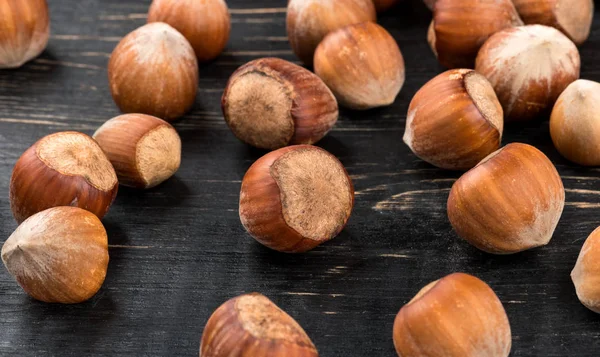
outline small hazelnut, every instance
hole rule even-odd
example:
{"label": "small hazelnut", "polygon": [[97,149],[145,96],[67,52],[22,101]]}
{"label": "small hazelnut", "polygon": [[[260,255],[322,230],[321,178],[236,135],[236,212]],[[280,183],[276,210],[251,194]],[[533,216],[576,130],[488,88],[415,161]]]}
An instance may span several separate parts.
{"label": "small hazelnut", "polygon": [[226,122],[237,138],[246,143],[259,148],[271,150],[294,144],[311,144],[317,142],[329,132],[338,119],[338,106],[334,95],[318,76],[299,66],[279,58],[264,58],[252,61],[239,68],[230,78],[222,98],[222,108]]}
{"label": "small hazelnut", "polygon": [[553,28],[540,25],[529,25],[501,31],[490,37],[482,47],[476,59],[476,70],[485,76],[490,81],[503,107],[506,121],[523,121],[533,119],[544,113],[549,112],[558,97],[569,84],[579,78],[580,68],[580,57],[576,45],[560,32]]}
{"label": "small hazelnut", "polygon": [[148,15],[148,22],[163,22],[169,24],[181,33],[190,43],[196,54],[198,61],[203,62],[209,61],[220,55],[223,51],[228,41],[231,28],[229,11],[225,0],[207,0],[203,1],[195,0],[153,0]]}
{"label": "small hazelnut", "polygon": [[589,37],[594,11],[594,0],[512,0],[515,6],[525,24],[537,24],[549,26],[556,28],[562,32],[578,45],[583,43]]}
{"label": "small hazelnut", "polygon": [[501,302],[491,288],[483,281],[473,276],[462,273],[454,273],[429,284],[419,291],[414,298],[401,308],[395,319],[393,330],[393,340],[398,355],[402,357],[482,357],[507,357],[511,349],[511,330],[508,318]]}
{"label": "small hazelnut", "polygon": [[434,53],[442,65],[449,68],[472,68],[479,49],[491,35],[503,29],[523,24],[511,0],[436,0],[434,15],[428,34],[428,41]]}
{"label": "small hazelnut", "polygon": [[354,109],[368,109],[392,104],[403,86],[405,78],[405,69],[403,57],[395,40],[384,28],[373,22],[365,22],[360,24],[350,25],[331,32],[322,41],[315,52],[314,65],[315,72],[333,92],[341,105]]}
{"label": "small hazelnut", "polygon": [[49,39],[50,31],[50,23],[48,7],[46,0],[2,0],[0,4],[0,69],[5,68],[17,68],[41,54],[46,47]]}
{"label": "small hazelnut", "polygon": [[447,206],[449,221],[458,235],[476,247],[488,253],[501,254],[509,254],[545,245],[549,242],[560,219],[565,204],[565,192],[560,176],[552,163],[541,151],[530,145],[518,143],[512,143],[491,154],[472,169],[460,177],[453,185],[449,197]]}
{"label": "small hazelnut", "polygon": [[108,66],[108,74],[111,93],[115,102],[122,112],[129,113],[141,113],[156,116],[169,121],[180,117],[190,110],[195,100],[198,84],[198,66],[194,50],[184,36],[167,24],[157,22],[145,25],[125,36],[113,51]]}
{"label": "small hazelnut", "polygon": [[466,170],[471,168],[488,155],[499,148],[503,132],[503,111],[491,85],[481,74],[469,69],[455,69],[444,72],[428,82],[416,93],[409,106],[404,137],[404,141],[418,157],[440,168],[459,170]]}
{"label": "small hazelnut", "polygon": [[140,114],[125,114],[109,120],[100,127],[93,136],[105,153],[115,169],[120,184],[126,186],[145,189],[157,186],[172,176],[179,169],[181,158],[181,140],[175,129],[168,123],[156,117]]}
{"label": "small hazelnut", "polygon": [[259,159],[249,168],[242,181],[239,211],[241,222],[250,235],[262,244],[272,249],[290,253],[307,251],[335,237],[345,226],[350,216],[354,202],[354,192],[351,180],[343,166],[335,156],[320,148],[307,145],[300,145],[283,148],[269,153]]}
{"label": "small hazelnut", "polygon": [[94,214],[76,207],[54,207],[31,216],[18,227],[3,245],[1,253],[2,260],[7,269],[27,294],[36,299],[44,302],[69,304],[82,302],[91,298],[100,288],[105,278],[109,260],[107,234],[101,222]]}
{"label": "small hazelnut", "polygon": [[378,13],[384,12],[385,11],[391,8],[397,4],[401,0],[373,0],[373,2]]}
{"label": "small hazelnut", "polygon": [[200,345],[200,357],[249,357],[253,356],[286,357],[318,357],[318,353],[314,345],[304,330],[295,320],[266,297],[257,293],[252,293],[239,296],[229,300],[220,306],[212,315],[205,326]]}
{"label": "small hazelnut", "polygon": [[583,245],[574,268],[571,273],[571,277],[575,287],[577,295],[581,303],[589,309],[600,314],[600,284],[598,283],[600,279],[600,264],[597,263],[600,261],[600,227],[597,227],[588,237]]}
{"label": "small hazelnut", "polygon": [[105,215],[116,196],[118,188],[118,180],[112,165],[98,144],[92,138],[85,134],[77,132],[58,132],[47,136],[41,139],[23,153],[15,165],[11,177],[9,194],[11,209],[16,220],[20,223],[35,213],[57,206],[73,206],[85,209],[95,214],[101,218]]}
{"label": "small hazelnut", "polygon": [[550,133],[555,146],[560,153],[569,160],[581,165],[590,166],[600,166],[600,83],[587,80],[577,80],[569,85],[565,91],[560,95],[554,106],[550,120]]}
{"label": "small hazelnut", "polygon": [[312,65],[314,53],[318,45],[329,32],[347,25],[371,21],[376,22],[376,10],[372,0],[289,0],[287,8],[287,32],[290,43],[293,50],[300,59],[307,65]]}

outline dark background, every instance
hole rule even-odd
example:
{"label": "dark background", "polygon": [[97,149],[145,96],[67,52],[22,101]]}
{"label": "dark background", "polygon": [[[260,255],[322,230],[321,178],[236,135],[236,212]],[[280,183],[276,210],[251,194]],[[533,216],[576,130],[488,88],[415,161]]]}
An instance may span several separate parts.
{"label": "dark background", "polygon": [[[263,248],[245,233],[237,214],[240,182],[247,168],[264,153],[240,143],[226,127],[220,109],[220,96],[230,74],[239,66],[252,59],[269,55],[296,61],[287,42],[285,28],[285,0],[228,0],[232,15],[232,35],[226,52],[216,61],[200,68],[200,88],[194,110],[175,124],[183,140],[183,161],[179,173],[165,184],[145,192],[122,188],[105,221],[111,245],[109,271],[103,288],[89,302],[72,306],[50,305],[30,300],[4,268],[0,268],[0,355],[37,356],[133,355],[140,356],[196,356],[204,324],[214,309],[230,297],[257,290],[271,298],[303,326],[323,356],[395,356],[391,337],[394,315],[423,285],[455,271],[471,272],[491,285],[505,305],[513,331],[513,356],[600,356],[600,317],[584,308],[578,301],[569,275],[586,236],[600,224],[599,169],[578,168],[560,157],[551,144],[547,121],[506,127],[503,144],[516,141],[534,144],[553,159],[565,183],[567,201],[564,214],[549,246],[510,256],[486,255],[457,238],[447,219],[445,206],[449,189],[459,173],[439,170],[417,159],[402,142],[407,106],[417,89],[441,70],[425,40],[430,14],[419,0],[407,1],[379,19],[398,41],[406,61],[407,80],[393,107],[363,112],[342,111],[337,127],[318,144],[339,157],[352,176],[356,190],[356,206],[348,226],[339,237],[307,254],[285,255]],[[144,23],[150,0],[50,0],[53,33],[44,55],[20,69],[0,71],[0,237],[5,240],[16,227],[9,208],[8,187],[12,166],[27,147],[46,134],[64,130],[78,130],[90,134],[106,120],[119,114],[109,94],[106,69],[108,57],[121,37]],[[590,38],[581,48],[583,78],[600,81],[600,10]]]}

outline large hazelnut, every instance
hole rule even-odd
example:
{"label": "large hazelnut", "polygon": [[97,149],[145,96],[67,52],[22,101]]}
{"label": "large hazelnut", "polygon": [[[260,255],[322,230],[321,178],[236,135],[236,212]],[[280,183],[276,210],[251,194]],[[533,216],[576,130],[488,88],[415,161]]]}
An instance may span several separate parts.
{"label": "large hazelnut", "polygon": [[49,11],[46,0],[1,0],[0,5],[0,68],[16,68],[21,66],[25,63],[41,54],[46,47],[49,39],[50,29]]}
{"label": "large hazelnut", "polygon": [[553,28],[540,25],[530,25],[503,30],[490,37],[482,47],[476,59],[476,70],[485,76],[490,81],[503,107],[506,121],[523,121],[533,119],[549,111],[562,91],[571,83],[580,77],[580,57],[576,45],[560,32]]}
{"label": "large hazelnut", "polygon": [[175,129],[168,123],[156,117],[140,114],[125,114],[109,120],[96,131],[93,137],[103,150],[114,167],[121,185],[144,189],[154,187],[168,179],[179,169],[181,158],[181,140]]}
{"label": "large hazelnut", "polygon": [[577,80],[569,85],[565,91],[560,95],[554,106],[550,120],[550,133],[555,146],[560,153],[566,158],[581,165],[600,166],[600,83],[587,80]]}
{"label": "large hazelnut", "polygon": [[596,313],[600,313],[600,264],[597,263],[600,261],[600,227],[598,227],[588,237],[582,247],[575,266],[571,273],[571,277],[576,289],[577,296],[583,305]]}
{"label": "large hazelnut", "polygon": [[537,24],[549,26],[556,28],[566,35],[577,44],[582,44],[588,37],[590,32],[594,11],[594,0],[512,0],[515,6],[525,24]]}
{"label": "large hazelnut", "polygon": [[24,152],[15,165],[10,182],[10,190],[9,194],[11,207],[15,219],[20,223],[33,214],[52,207],[61,206],[75,206],[88,210],[101,218],[105,215],[116,196],[118,188],[118,180],[112,165],[98,144],[90,136],[77,132],[61,132],[45,136]]}
{"label": "large hazelnut", "polygon": [[491,35],[503,29],[523,24],[511,0],[436,0],[434,15],[428,34],[428,40],[433,51],[442,65],[451,68],[472,68],[479,49]]}
{"label": "large hazelnut", "polygon": [[332,31],[347,25],[371,21],[376,21],[376,10],[372,0],[289,0],[287,8],[287,32],[290,43],[293,50],[300,59],[307,65],[312,65],[314,53],[318,45],[327,34]]}
{"label": "large hazelnut", "polygon": [[549,242],[558,223],[564,207],[565,193],[561,179],[553,164],[542,152],[530,145],[518,143],[512,143],[490,155],[472,169],[459,178],[452,187],[447,206],[449,220],[458,235],[483,251],[498,254],[509,254],[545,245]]}
{"label": "large hazelnut", "polygon": [[53,303],[78,303],[88,300],[99,290],[105,278],[109,260],[107,234],[101,222],[94,214],[76,207],[54,207],[31,216],[18,227],[3,245],[1,253],[2,260],[7,269],[27,294],[37,300]]}
{"label": "large hazelnut", "polygon": [[223,52],[229,38],[231,28],[229,11],[225,0],[153,0],[149,10],[148,18],[148,22],[163,22],[169,24],[181,33],[190,43],[196,54],[198,61],[205,62],[214,59]]}
{"label": "large hazelnut", "polygon": [[393,330],[394,344],[399,357],[507,357],[511,349],[511,331],[509,321],[502,304],[494,292],[486,283],[475,277],[464,273],[454,273],[429,284],[419,291],[413,299],[401,308],[395,319]]}
{"label": "large hazelnut", "polygon": [[220,306],[212,315],[205,326],[201,341],[200,352],[200,357],[249,357],[253,356],[286,357],[318,357],[318,353],[314,345],[304,330],[295,320],[266,297],[257,293],[252,293],[239,296],[229,300]]}
{"label": "large hazelnut", "polygon": [[108,67],[108,73],[110,88],[114,101],[124,113],[141,113],[156,116],[166,120],[172,120],[182,116],[191,108],[195,100],[198,84],[198,65],[194,51],[189,42],[175,29],[164,23],[157,22],[145,25],[132,32],[123,38],[112,53]]}
{"label": "large hazelnut", "polygon": [[403,57],[395,40],[384,28],[375,23],[366,22],[360,24],[350,25],[334,31],[328,34],[319,45],[315,53],[314,64],[315,72],[333,92],[340,103],[345,106],[354,109],[367,109],[392,104],[403,86],[405,78],[405,69]]}
{"label": "large hazelnut", "polygon": [[401,0],[373,0],[373,2],[378,13],[383,12],[391,8],[397,4]]}
{"label": "large hazelnut", "polygon": [[351,180],[343,166],[335,156],[320,148],[307,145],[300,145],[283,148],[269,153],[258,160],[249,168],[242,181],[239,211],[241,222],[251,236],[269,248],[284,252],[302,252],[310,250],[318,245],[335,237],[345,226],[350,216],[354,202],[354,192]]}
{"label": "large hazelnut", "polygon": [[444,72],[428,82],[416,93],[409,106],[404,137],[404,141],[418,157],[440,168],[459,170],[470,169],[485,157],[499,148],[503,131],[503,111],[491,85],[481,74],[469,69],[456,69]]}
{"label": "large hazelnut", "polygon": [[315,143],[325,136],[338,120],[338,106],[334,95],[318,76],[303,68],[287,61],[275,58],[264,58],[249,62],[238,69],[230,78],[222,98],[222,108],[226,122],[237,138],[250,145],[264,149],[276,149],[287,145]]}

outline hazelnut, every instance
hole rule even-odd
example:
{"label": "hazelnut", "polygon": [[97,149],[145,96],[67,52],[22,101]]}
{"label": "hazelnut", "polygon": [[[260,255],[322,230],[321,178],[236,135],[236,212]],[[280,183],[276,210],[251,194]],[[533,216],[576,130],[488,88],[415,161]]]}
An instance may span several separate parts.
{"label": "hazelnut", "polygon": [[400,0],[373,0],[373,2],[378,13],[383,12],[391,8],[397,4]]}
{"label": "hazelnut", "polygon": [[41,139],[23,153],[15,165],[11,177],[9,194],[11,209],[16,220],[20,223],[35,213],[57,206],[73,206],[85,209],[95,214],[100,218],[105,215],[116,196],[118,188],[118,180],[112,165],[98,144],[90,136],[77,132],[59,132],[47,136]]}
{"label": "hazelnut", "polygon": [[523,121],[533,119],[549,111],[560,94],[569,84],[579,78],[580,68],[580,57],[576,45],[560,32],[553,28],[540,25],[530,25],[503,30],[490,37],[482,47],[476,59],[476,70],[485,76],[490,81],[504,109],[506,121]]}
{"label": "hazelnut", "polygon": [[108,67],[108,73],[110,88],[113,98],[120,110],[126,113],[140,113],[152,115],[168,120],[172,120],[182,116],[190,110],[195,100],[198,84],[198,66],[195,54],[191,46],[184,36],[167,24],[158,22],[145,25],[132,32],[123,38],[112,53]]}
{"label": "hazelnut", "polygon": [[416,93],[409,106],[404,137],[404,141],[418,157],[440,168],[459,170],[466,170],[471,168],[488,155],[499,148],[503,131],[503,111],[491,85],[485,77],[470,69],[455,69],[444,72],[428,82]]}
{"label": "hazelnut", "polygon": [[575,266],[571,273],[571,277],[575,287],[577,295],[582,304],[596,313],[600,313],[600,286],[598,283],[600,276],[600,266],[598,262],[600,258],[600,226],[589,235],[584,244],[579,255]]}
{"label": "hazelnut", "polygon": [[0,69],[5,68],[16,68],[20,67],[25,63],[41,54],[46,47],[49,39],[50,29],[50,23],[48,7],[45,0],[2,0],[0,4]]}
{"label": "hazelnut", "polygon": [[581,165],[590,166],[600,166],[600,83],[587,80],[577,80],[569,85],[565,91],[560,95],[554,106],[550,120],[550,133],[555,146],[560,153],[569,160]]}
{"label": "hazelnut", "polygon": [[94,214],[76,207],[54,207],[31,216],[18,227],[3,245],[1,253],[2,260],[7,269],[27,294],[36,299],[44,302],[72,304],[88,300],[99,290],[105,278],[109,260],[107,234],[101,222]]}
{"label": "hazelnut", "polygon": [[545,245],[549,242],[558,223],[564,207],[565,193],[561,179],[554,165],[542,152],[530,145],[518,143],[512,143],[491,154],[472,169],[459,178],[452,187],[447,206],[449,220],[458,235],[483,251],[496,254],[509,254]]}
{"label": "hazelnut", "polygon": [[401,308],[395,319],[393,330],[393,340],[398,356],[436,357],[440,356],[451,357],[507,357],[511,349],[511,331],[509,321],[502,304],[492,289],[483,281],[473,276],[462,273],[454,273],[429,284],[419,291],[414,298]]}
{"label": "hazelnut", "polygon": [[264,58],[249,62],[238,69],[230,78],[222,98],[222,108],[226,122],[237,138],[246,143],[262,149],[276,149],[287,145],[315,143],[325,136],[336,123],[338,116],[338,106],[335,97],[321,79],[306,69],[284,60],[273,58]]}
{"label": "hazelnut", "polygon": [[305,252],[335,237],[345,226],[350,216],[354,202],[354,192],[351,180],[342,164],[331,154],[320,148],[307,145],[300,145],[283,148],[269,153],[255,162],[244,176],[241,187],[239,212],[241,221],[248,233],[264,246],[283,252]]}
{"label": "hazelnut", "polygon": [[428,34],[428,41],[433,51],[442,65],[449,68],[472,68],[479,49],[491,35],[503,29],[523,24],[511,0],[436,0],[434,15]]}
{"label": "hazelnut", "polygon": [[198,61],[203,62],[209,61],[220,55],[223,51],[228,41],[231,28],[229,11],[225,0],[208,0],[204,1],[192,0],[153,0],[148,15],[148,22],[163,22],[169,24],[181,33],[189,42],[195,51]]}
{"label": "hazelnut", "polygon": [[594,4],[593,0],[512,0],[515,6],[525,24],[537,24],[549,26],[556,28],[562,32],[577,44],[582,44],[589,37],[594,11]]}
{"label": "hazelnut", "polygon": [[439,0],[423,0],[425,4],[429,9],[433,11],[435,7],[435,3]]}
{"label": "hazelnut", "polygon": [[257,293],[252,293],[239,296],[229,300],[220,306],[212,315],[205,326],[201,341],[200,352],[200,357],[246,357],[255,356],[284,357],[318,357],[318,353],[314,345],[306,333],[296,321],[266,297]]}
{"label": "hazelnut", "polygon": [[372,0],[289,0],[287,8],[287,32],[290,43],[293,50],[300,59],[307,65],[312,65],[314,53],[318,45],[327,34],[332,31],[347,25],[371,21],[376,22],[376,10]]}
{"label": "hazelnut", "polygon": [[375,23],[365,21],[365,23],[350,25],[334,31],[328,34],[319,45],[315,53],[314,64],[315,72],[333,92],[340,103],[344,106],[354,109],[368,109],[392,104],[403,86],[405,78],[405,69],[403,57],[395,40],[384,28]]}
{"label": "hazelnut", "polygon": [[121,185],[145,189],[154,187],[171,177],[179,169],[181,158],[181,141],[177,132],[170,124],[156,117],[140,114],[125,114],[109,120],[98,129],[93,136],[103,150],[114,167],[119,181]]}

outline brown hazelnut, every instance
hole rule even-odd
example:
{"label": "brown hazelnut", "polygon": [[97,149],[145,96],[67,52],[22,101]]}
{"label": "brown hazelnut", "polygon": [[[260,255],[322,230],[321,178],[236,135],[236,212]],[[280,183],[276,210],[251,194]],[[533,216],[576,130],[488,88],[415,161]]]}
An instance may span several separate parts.
{"label": "brown hazelnut", "polygon": [[452,187],[447,206],[449,220],[458,235],[481,250],[496,254],[509,254],[545,245],[549,242],[560,219],[565,204],[565,191],[560,177],[553,164],[542,152],[530,145],[518,143],[512,143],[490,155],[456,181]]}
{"label": "brown hazelnut", "polygon": [[176,130],[168,123],[156,117],[140,114],[125,114],[109,120],[100,127],[93,136],[103,150],[114,167],[120,184],[126,186],[145,189],[154,187],[171,177],[179,169],[181,158],[181,140]]}
{"label": "brown hazelnut", "polygon": [[20,67],[25,63],[41,54],[46,47],[49,39],[50,29],[49,11],[46,0],[2,0],[0,4],[0,69],[5,68],[16,68]]}
{"label": "brown hazelnut", "polygon": [[565,91],[560,95],[554,106],[550,120],[550,133],[555,146],[560,153],[569,160],[581,165],[590,166],[600,166],[600,83],[587,80],[577,80],[569,85]]}
{"label": "brown hazelnut", "polygon": [[433,51],[442,65],[449,68],[472,68],[479,49],[491,35],[503,29],[523,24],[511,0],[436,0],[434,15],[428,34],[428,41]]}
{"label": "brown hazelnut", "polygon": [[403,140],[418,157],[440,168],[459,170],[466,170],[471,168],[488,155],[499,148],[503,132],[503,111],[491,85],[481,74],[469,69],[455,69],[444,72],[428,82],[418,91],[410,103]]}
{"label": "brown hazelnut", "polygon": [[315,72],[333,92],[340,103],[344,106],[354,109],[368,109],[392,104],[403,86],[405,78],[405,69],[403,57],[395,40],[384,28],[375,23],[369,22],[358,24],[350,25],[331,32],[322,41],[315,52],[314,65]]}
{"label": "brown hazelnut", "polygon": [[483,281],[473,276],[462,273],[454,273],[429,284],[419,291],[413,299],[401,308],[395,319],[393,330],[394,345],[399,356],[404,357],[482,357],[507,357],[511,349],[511,331],[508,318],[501,302],[491,288]]}
{"label": "brown hazelnut", "polygon": [[239,296],[229,300],[220,306],[212,315],[205,326],[200,345],[200,357],[249,357],[253,356],[286,357],[318,357],[319,355],[314,345],[304,330],[295,320],[266,297],[257,293],[252,293]]}
{"label": "brown hazelnut", "polygon": [[35,213],[57,206],[75,206],[88,210],[101,218],[105,215],[116,196],[118,188],[118,181],[113,167],[102,150],[92,138],[82,133],[76,132],[61,132],[45,136],[24,152],[15,165],[12,174],[9,193],[11,208],[15,219],[20,223]]}
{"label": "brown hazelnut", "polygon": [[378,13],[384,12],[385,11],[391,8],[397,4],[401,0],[373,0],[373,2]]}
{"label": "brown hazelnut", "polygon": [[568,85],[579,78],[580,68],[580,57],[576,45],[560,32],[553,28],[540,25],[530,25],[503,30],[490,37],[482,47],[477,57],[476,64],[476,70],[485,76],[490,81],[503,107],[506,121],[522,121],[534,119],[540,115],[550,111],[557,98]]}
{"label": "brown hazelnut", "polygon": [[101,222],[94,214],[76,207],[54,207],[31,216],[18,227],[3,245],[1,253],[2,260],[7,269],[27,294],[38,300],[51,303],[63,303],[67,304],[78,303],[88,300],[99,290],[105,278],[109,260],[107,234]]}
{"label": "brown hazelnut", "polygon": [[269,153],[258,160],[249,168],[242,181],[239,211],[241,222],[250,235],[263,245],[282,252],[305,252],[335,237],[345,226],[350,216],[354,202],[354,192],[351,180],[342,164],[331,154],[320,148],[307,145],[300,145],[283,148]]}
{"label": "brown hazelnut", "polygon": [[123,38],[112,53],[108,67],[108,73],[110,89],[114,100],[120,110],[126,113],[141,113],[155,116],[168,120],[172,120],[182,116],[190,110],[195,100],[198,84],[198,66],[194,50],[184,36],[167,24],[158,22],[145,25],[132,32]]}
{"label": "brown hazelnut", "polygon": [[596,313],[600,313],[600,284],[598,284],[600,277],[600,266],[598,263],[600,260],[600,227],[598,227],[588,237],[582,247],[575,266],[571,273],[571,277],[576,289],[577,296],[583,305]]}
{"label": "brown hazelnut", "polygon": [[376,22],[376,10],[372,0],[289,0],[287,8],[287,32],[290,43],[293,50],[300,59],[307,65],[312,65],[314,53],[318,45],[329,32],[347,25],[371,21]]}
{"label": "brown hazelnut", "polygon": [[287,61],[275,58],[264,58],[249,62],[238,69],[230,78],[222,98],[222,108],[226,122],[237,138],[246,143],[259,148],[273,150],[287,145],[315,143],[325,136],[336,123],[338,116],[338,106],[334,95],[318,76],[303,68]]}
{"label": "brown hazelnut", "polygon": [[228,41],[231,28],[229,11],[225,0],[206,0],[202,1],[194,0],[153,0],[148,15],[148,22],[163,22],[169,24],[181,33],[190,43],[196,54],[198,61],[203,62],[209,61],[220,55],[223,51]]}

